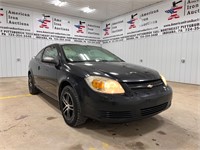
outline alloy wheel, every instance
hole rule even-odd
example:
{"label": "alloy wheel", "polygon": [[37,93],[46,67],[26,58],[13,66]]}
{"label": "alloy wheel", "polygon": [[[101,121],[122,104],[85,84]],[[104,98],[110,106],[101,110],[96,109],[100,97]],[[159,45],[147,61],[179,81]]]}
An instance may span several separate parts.
{"label": "alloy wheel", "polygon": [[65,92],[62,98],[63,108],[62,107],[63,114],[67,121],[68,120],[72,120],[74,116],[74,108],[73,99],[71,95],[69,94],[71,93]]}

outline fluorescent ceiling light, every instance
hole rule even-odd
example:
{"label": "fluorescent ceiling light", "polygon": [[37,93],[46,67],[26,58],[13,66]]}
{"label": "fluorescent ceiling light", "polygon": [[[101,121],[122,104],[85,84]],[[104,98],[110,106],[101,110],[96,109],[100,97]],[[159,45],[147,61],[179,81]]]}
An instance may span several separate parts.
{"label": "fluorescent ceiling light", "polygon": [[92,9],[88,7],[85,7],[80,10],[83,11],[85,13],[92,13],[97,9]]}
{"label": "fluorescent ceiling light", "polygon": [[59,0],[53,0],[52,3],[53,4],[56,6],[61,7],[68,5],[67,4],[67,2]]}

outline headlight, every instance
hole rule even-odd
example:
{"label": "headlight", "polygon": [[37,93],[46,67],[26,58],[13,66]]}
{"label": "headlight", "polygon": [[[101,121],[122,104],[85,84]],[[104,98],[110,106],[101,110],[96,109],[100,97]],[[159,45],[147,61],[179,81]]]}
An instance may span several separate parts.
{"label": "headlight", "polygon": [[164,76],[160,75],[162,80],[165,85],[166,86],[167,86],[167,82]]}
{"label": "headlight", "polygon": [[121,94],[125,93],[124,89],[122,87],[119,83],[119,82],[116,81],[105,77],[95,76],[90,76],[86,78],[85,79],[90,88],[97,92],[109,94]]}

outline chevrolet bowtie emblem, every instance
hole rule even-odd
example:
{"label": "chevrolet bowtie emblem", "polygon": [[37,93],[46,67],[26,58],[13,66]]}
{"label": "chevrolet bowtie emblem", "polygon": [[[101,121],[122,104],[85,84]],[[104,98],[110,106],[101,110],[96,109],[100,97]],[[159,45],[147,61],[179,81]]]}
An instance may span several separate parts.
{"label": "chevrolet bowtie emblem", "polygon": [[151,84],[150,84],[146,87],[151,88],[154,86]]}

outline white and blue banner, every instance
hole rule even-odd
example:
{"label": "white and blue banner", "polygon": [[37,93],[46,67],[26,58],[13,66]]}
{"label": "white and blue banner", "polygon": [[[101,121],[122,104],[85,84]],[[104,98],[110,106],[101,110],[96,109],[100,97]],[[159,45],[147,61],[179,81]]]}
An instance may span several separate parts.
{"label": "white and blue banner", "polygon": [[[200,0],[169,0],[169,1],[157,3],[157,4],[141,9],[131,12],[122,16],[117,17],[113,19],[103,22],[102,30],[104,35],[103,36],[103,42],[106,43],[120,41],[124,40],[144,38],[168,34],[184,32],[200,30]],[[111,25],[117,21],[122,21],[123,19],[123,24],[119,24],[114,27],[117,29],[125,28],[119,35],[121,36],[116,36],[116,34],[112,32],[112,27],[108,25]]]}
{"label": "white and blue banner", "polygon": [[151,6],[141,9],[133,11],[129,13],[106,21],[102,23],[97,21],[75,17],[67,16],[61,16],[61,15],[48,12],[44,12],[37,10],[30,10],[24,9],[20,7],[12,7],[4,4],[0,4],[0,35],[7,36],[12,36],[45,39],[65,41],[73,41],[78,42],[100,44],[101,42],[106,43],[134,39],[144,38],[175,33],[187,32],[192,31],[200,30],[200,0],[168,0],[170,1],[161,2]]}
{"label": "white and blue banner", "polygon": [[101,33],[102,31],[101,26],[101,22],[91,20],[68,16],[61,16],[57,14],[47,12],[43,12],[38,10],[28,10],[18,7],[13,7],[1,4],[0,5],[0,35],[22,37],[53,40],[82,42],[89,43],[100,44],[101,40]]}

